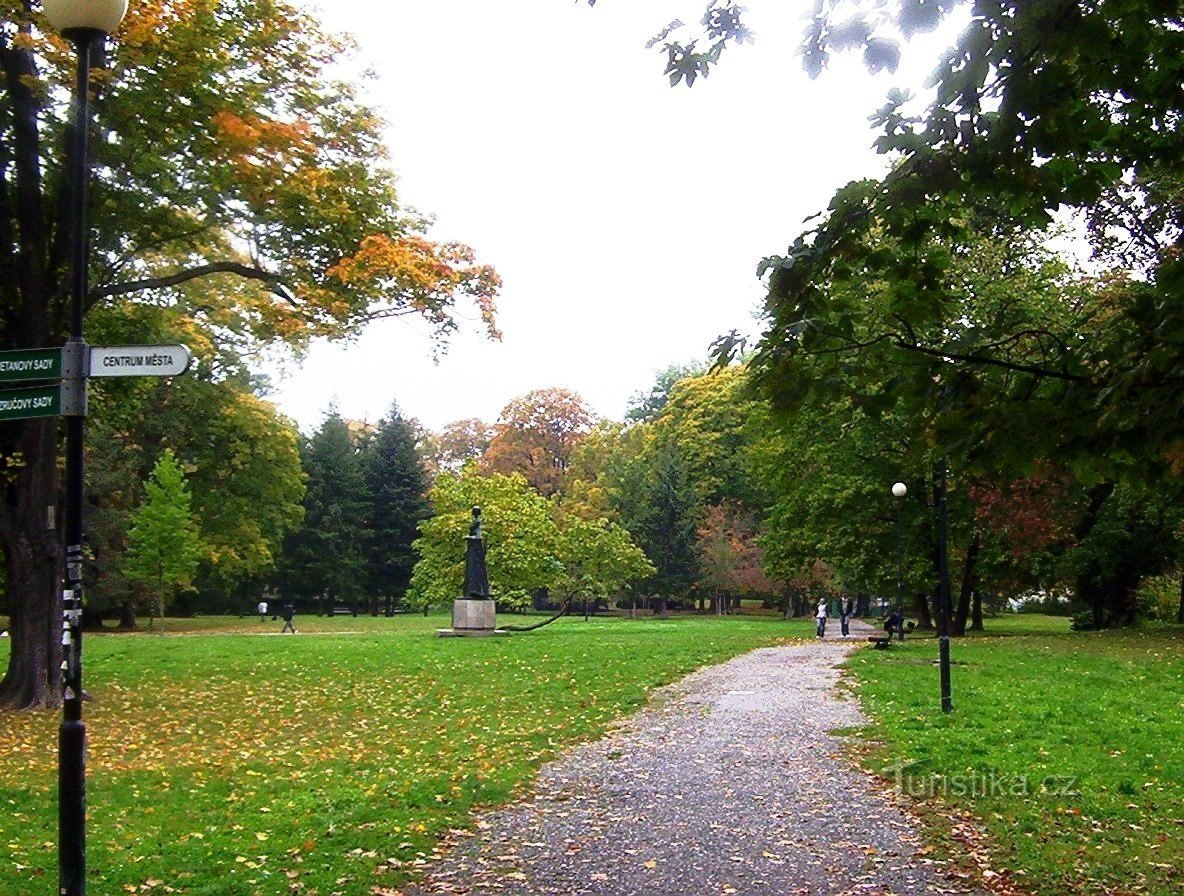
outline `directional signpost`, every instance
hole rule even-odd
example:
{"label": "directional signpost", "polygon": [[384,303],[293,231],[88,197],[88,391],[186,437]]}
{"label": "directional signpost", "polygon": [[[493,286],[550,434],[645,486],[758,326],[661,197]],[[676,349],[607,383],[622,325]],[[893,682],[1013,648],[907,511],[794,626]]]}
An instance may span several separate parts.
{"label": "directional signpost", "polygon": [[[0,384],[42,381],[58,381],[51,384],[0,389],[0,422],[62,415],[62,383],[64,377],[63,348],[44,348],[0,352]],[[192,355],[186,345],[168,345],[89,347],[88,377],[173,376],[186,372],[192,361]]]}

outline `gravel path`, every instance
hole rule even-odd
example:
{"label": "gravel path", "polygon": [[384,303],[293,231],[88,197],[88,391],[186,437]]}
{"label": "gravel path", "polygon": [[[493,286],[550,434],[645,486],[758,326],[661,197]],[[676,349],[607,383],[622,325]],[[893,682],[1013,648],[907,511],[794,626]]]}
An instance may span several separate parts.
{"label": "gravel path", "polygon": [[827,732],[865,721],[855,701],[842,693],[837,665],[872,629],[860,624],[849,641],[834,637],[808,644],[757,650],[698,672],[657,692],[649,706],[602,740],[576,748],[545,767],[530,798],[477,820],[478,835],[460,841],[409,894],[616,896],[710,896],[714,894],[769,896],[977,893],[943,875],[941,867],[923,856],[915,822],[899,808],[889,788],[842,758],[843,741]]}

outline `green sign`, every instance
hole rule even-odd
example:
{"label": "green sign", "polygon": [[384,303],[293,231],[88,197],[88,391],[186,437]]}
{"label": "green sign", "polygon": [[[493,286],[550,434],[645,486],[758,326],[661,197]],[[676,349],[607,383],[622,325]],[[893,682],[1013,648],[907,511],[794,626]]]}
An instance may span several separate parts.
{"label": "green sign", "polygon": [[0,390],[0,421],[6,421],[59,415],[61,408],[61,388],[59,384],[54,385],[19,389]]}
{"label": "green sign", "polygon": [[61,377],[62,359],[62,348],[47,348],[45,349],[30,349],[0,352],[0,382],[8,382],[57,379]]}

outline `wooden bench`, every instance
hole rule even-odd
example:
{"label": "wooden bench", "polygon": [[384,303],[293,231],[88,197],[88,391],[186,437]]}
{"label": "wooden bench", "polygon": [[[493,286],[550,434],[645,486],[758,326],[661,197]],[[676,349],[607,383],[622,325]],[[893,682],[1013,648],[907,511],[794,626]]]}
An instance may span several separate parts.
{"label": "wooden bench", "polygon": [[867,637],[867,641],[873,644],[875,649],[880,650],[884,650],[888,649],[891,643],[891,637],[887,635],[875,635]]}

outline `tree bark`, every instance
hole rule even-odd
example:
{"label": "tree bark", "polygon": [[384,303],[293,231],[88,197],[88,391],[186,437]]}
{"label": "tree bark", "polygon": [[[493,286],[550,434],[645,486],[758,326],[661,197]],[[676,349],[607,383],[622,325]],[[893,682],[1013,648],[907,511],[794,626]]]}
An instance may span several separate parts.
{"label": "tree bark", "polygon": [[915,606],[918,618],[917,629],[931,632],[934,628],[928,600],[923,592],[916,593]]}
{"label": "tree bark", "polygon": [[984,631],[984,623],[981,592],[976,587],[973,591],[972,604],[972,616],[970,628],[971,631]]}
{"label": "tree bark", "polygon": [[51,507],[56,520],[57,482],[56,420],[24,422],[19,454],[27,461],[4,491],[3,507],[0,511],[0,532],[6,559],[11,645],[7,671],[0,685],[0,707],[19,709],[59,706],[61,700],[59,670],[62,659],[61,638],[61,548],[57,531],[51,524]]}
{"label": "tree bark", "polygon": [[975,585],[977,569],[977,562],[981,547],[981,537],[979,533],[975,532],[968,548],[964,559],[961,586],[957,605],[953,620],[952,635],[957,636],[965,635],[970,612],[971,598]]}

